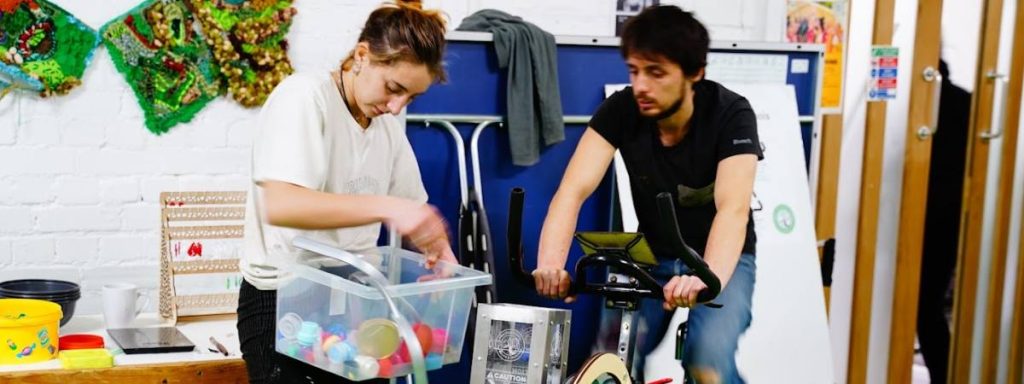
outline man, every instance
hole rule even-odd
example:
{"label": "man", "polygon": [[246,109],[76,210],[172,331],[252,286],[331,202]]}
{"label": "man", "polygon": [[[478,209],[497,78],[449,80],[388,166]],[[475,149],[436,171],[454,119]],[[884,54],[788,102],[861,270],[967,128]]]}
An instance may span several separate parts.
{"label": "man", "polygon": [[[757,163],[762,156],[756,129],[756,117],[747,100],[714,82],[703,79],[709,42],[707,29],[690,14],[672,5],[648,8],[627,24],[621,39],[621,51],[629,70],[631,87],[612,95],[599,107],[577,147],[545,219],[540,241],[538,268],[534,273],[537,291],[544,296],[572,301],[567,295],[570,282],[564,267],[581,204],[596,189],[618,149],[621,153],[628,173],[640,228],[649,241],[660,263],[651,272],[664,283],[665,302],[643,301],[637,330],[649,330],[639,335],[633,374],[642,381],[644,357],[663,337],[674,308],[689,307],[689,333],[684,348],[684,367],[690,377],[701,383],[742,383],[734,360],[739,336],[749,327],[755,268],[755,237],[750,204]],[[711,308],[696,302],[697,293],[706,287],[698,278],[686,275],[686,267],[668,249],[666,239],[659,236],[656,194],[669,191],[674,197],[680,229],[687,243],[701,253],[724,287],[716,301],[724,308]]]}

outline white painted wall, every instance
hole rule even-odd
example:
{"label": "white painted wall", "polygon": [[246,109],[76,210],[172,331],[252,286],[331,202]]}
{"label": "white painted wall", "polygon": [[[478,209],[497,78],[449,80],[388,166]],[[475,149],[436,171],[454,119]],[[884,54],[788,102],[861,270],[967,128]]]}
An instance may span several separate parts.
{"label": "white painted wall", "polygon": [[942,49],[942,58],[949,64],[952,82],[968,91],[973,92],[978,52],[978,40],[980,36],[980,27],[982,1],[974,0],[945,0],[943,4],[941,45]]}

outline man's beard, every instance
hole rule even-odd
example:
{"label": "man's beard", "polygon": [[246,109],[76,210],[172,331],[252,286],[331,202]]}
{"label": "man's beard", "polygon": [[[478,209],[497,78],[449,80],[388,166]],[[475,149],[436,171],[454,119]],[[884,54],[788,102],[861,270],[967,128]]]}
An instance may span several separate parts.
{"label": "man's beard", "polygon": [[683,102],[684,97],[679,97],[676,102],[673,103],[669,108],[653,117],[655,120],[660,121],[666,119],[670,117],[681,109]]}

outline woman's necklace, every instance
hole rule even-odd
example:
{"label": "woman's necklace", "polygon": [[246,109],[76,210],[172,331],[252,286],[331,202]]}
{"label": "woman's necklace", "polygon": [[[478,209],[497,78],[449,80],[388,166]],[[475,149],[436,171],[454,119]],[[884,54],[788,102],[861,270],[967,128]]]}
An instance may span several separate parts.
{"label": "woman's necklace", "polygon": [[351,116],[356,120],[359,125],[363,127],[367,127],[370,122],[368,118],[361,113],[358,116],[353,109],[349,104],[347,98],[344,82],[343,71],[338,71],[338,88],[344,104],[346,108],[350,113]]}

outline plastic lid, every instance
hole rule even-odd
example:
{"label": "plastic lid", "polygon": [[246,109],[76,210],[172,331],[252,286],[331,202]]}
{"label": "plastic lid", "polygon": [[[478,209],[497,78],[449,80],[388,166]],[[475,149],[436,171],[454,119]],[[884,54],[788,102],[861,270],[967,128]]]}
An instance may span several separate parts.
{"label": "plastic lid", "polygon": [[68,350],[104,348],[104,340],[101,336],[89,334],[72,334],[59,337],[59,347],[61,351]]}
{"label": "plastic lid", "polygon": [[289,312],[284,315],[278,322],[277,327],[278,329],[286,339],[295,339],[301,328],[303,323],[302,318],[297,314]]}
{"label": "plastic lid", "polygon": [[380,318],[366,320],[358,327],[356,342],[359,354],[369,356],[375,359],[382,359],[388,357],[397,351],[401,341],[396,323],[388,319]]}
{"label": "plastic lid", "polygon": [[60,305],[44,300],[0,298],[0,327],[15,327],[32,326],[54,322],[58,322],[61,318],[63,314]]}

